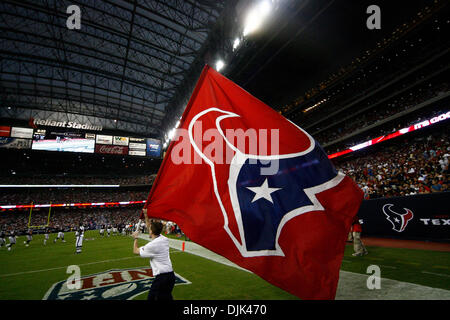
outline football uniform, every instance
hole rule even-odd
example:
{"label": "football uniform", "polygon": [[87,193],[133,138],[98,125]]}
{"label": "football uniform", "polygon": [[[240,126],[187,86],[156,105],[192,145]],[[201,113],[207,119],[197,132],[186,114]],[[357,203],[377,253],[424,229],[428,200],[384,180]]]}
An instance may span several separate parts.
{"label": "football uniform", "polygon": [[46,228],[44,234],[44,245],[46,245],[46,244],[49,239],[49,230],[50,229]]}
{"label": "football uniform", "polygon": [[30,242],[32,241],[32,229],[29,229],[27,232],[26,239],[28,240],[24,241],[24,244],[28,247]]}
{"label": "football uniform", "polygon": [[59,239],[61,239],[62,242],[65,242],[64,237],[64,235],[63,228],[59,228],[58,231],[57,237],[54,239],[54,243],[57,243],[55,242]]}
{"label": "football uniform", "polygon": [[9,252],[12,248],[12,246],[16,244],[16,239],[15,232],[13,231],[11,231],[9,237],[9,244],[7,246]]}
{"label": "football uniform", "polygon": [[102,225],[100,228],[100,235],[103,236],[104,236],[105,229],[105,225]]}
{"label": "football uniform", "polygon": [[6,247],[5,232],[1,231],[0,234],[0,247],[3,247],[4,244]]}
{"label": "football uniform", "polygon": [[76,232],[75,234],[76,236],[76,254],[81,253],[82,245],[84,236],[84,232],[85,230],[83,226],[80,226]]}

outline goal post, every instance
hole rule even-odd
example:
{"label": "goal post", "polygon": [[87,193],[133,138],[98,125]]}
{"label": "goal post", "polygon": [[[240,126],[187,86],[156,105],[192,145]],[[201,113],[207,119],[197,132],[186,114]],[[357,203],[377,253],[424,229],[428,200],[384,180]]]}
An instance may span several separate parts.
{"label": "goal post", "polygon": [[28,224],[28,228],[31,229],[39,229],[48,227],[50,223],[51,211],[52,206],[51,205],[51,201],[50,204],[49,209],[47,217],[47,221],[45,225],[31,225],[32,211],[33,207],[33,203],[31,203],[30,211],[29,215]]}

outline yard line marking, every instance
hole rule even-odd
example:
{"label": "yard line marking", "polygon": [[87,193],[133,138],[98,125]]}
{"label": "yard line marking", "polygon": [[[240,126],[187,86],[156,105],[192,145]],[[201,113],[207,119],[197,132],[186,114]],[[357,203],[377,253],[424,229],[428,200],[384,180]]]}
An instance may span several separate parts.
{"label": "yard line marking", "polygon": [[[3,277],[13,276],[18,275],[35,273],[49,271],[68,268],[66,267],[68,266],[61,266],[63,267],[58,267],[46,269],[27,271],[22,272],[7,274],[0,275],[0,278]],[[94,262],[87,263],[83,264],[79,264],[78,266],[83,266],[95,264],[102,263],[117,261],[130,259],[137,258],[141,258],[138,256],[134,256],[132,257],[128,257],[116,259],[112,259]]]}
{"label": "yard line marking", "polygon": [[[58,267],[46,269],[28,271],[20,272],[19,273],[5,274],[4,275],[0,274],[0,278],[5,277],[18,275],[34,273],[49,271],[67,268],[67,266],[62,266],[64,267]],[[130,259],[137,258],[141,258],[138,256],[134,256],[132,257],[128,257],[116,259],[112,259],[87,263],[83,264],[79,264],[78,266],[83,266],[95,264],[102,263],[117,261]],[[181,251],[175,249],[174,251],[170,251],[170,253],[174,253],[181,252]]]}
{"label": "yard line marking", "polygon": [[419,263],[407,261],[404,261],[396,260],[397,263],[408,264],[418,266],[421,264]]}
{"label": "yard line marking", "polygon": [[448,266],[444,266],[436,265],[431,267],[435,268],[444,269],[449,269],[449,267]]}
{"label": "yard line marking", "polygon": [[434,273],[433,272],[421,271],[421,273],[430,274],[439,276],[448,277],[450,278],[450,275],[446,274]]}
{"label": "yard line marking", "polygon": [[381,267],[395,269],[397,269],[397,267],[384,265],[378,265]]}

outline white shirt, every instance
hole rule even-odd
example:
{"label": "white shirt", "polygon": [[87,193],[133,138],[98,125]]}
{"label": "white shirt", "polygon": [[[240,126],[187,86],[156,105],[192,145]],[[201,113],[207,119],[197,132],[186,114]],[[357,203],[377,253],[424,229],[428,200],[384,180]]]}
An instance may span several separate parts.
{"label": "white shirt", "polygon": [[150,265],[152,269],[154,277],[155,276],[161,273],[165,273],[173,271],[172,265],[169,254],[169,239],[161,235],[156,238],[144,246],[139,248],[141,258],[150,258]]}

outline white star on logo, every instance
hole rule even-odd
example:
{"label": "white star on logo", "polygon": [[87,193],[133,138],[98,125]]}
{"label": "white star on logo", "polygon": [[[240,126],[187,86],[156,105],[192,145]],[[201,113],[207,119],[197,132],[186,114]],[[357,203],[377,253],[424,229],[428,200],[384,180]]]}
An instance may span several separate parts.
{"label": "white star on logo", "polygon": [[397,223],[401,221],[397,218],[394,218],[395,222],[397,222]]}
{"label": "white star on logo", "polygon": [[255,195],[252,201],[252,203],[261,198],[264,198],[272,203],[273,203],[272,196],[271,198],[271,193],[281,189],[282,188],[270,188],[268,185],[267,177],[263,184],[259,187],[248,187],[246,188],[255,193]]}
{"label": "white star on logo", "polygon": [[80,299],[83,300],[89,300],[93,299],[97,297],[95,294],[91,294],[93,295],[86,295],[82,298]]}

